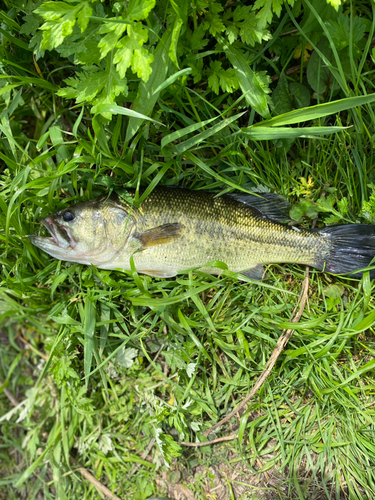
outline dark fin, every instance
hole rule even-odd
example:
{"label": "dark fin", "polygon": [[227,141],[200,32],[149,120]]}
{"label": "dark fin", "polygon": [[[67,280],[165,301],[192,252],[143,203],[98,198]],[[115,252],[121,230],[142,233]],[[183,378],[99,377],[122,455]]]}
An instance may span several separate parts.
{"label": "dark fin", "polygon": [[240,202],[255,208],[268,218],[280,222],[290,220],[289,212],[290,208],[290,205],[287,199],[280,195],[275,193],[259,193],[259,196],[235,193],[226,194],[229,196]]}
{"label": "dark fin", "polygon": [[257,264],[256,266],[250,269],[245,271],[242,271],[239,273],[249,278],[257,280],[261,280],[263,278],[264,274],[264,266],[261,264]]}
{"label": "dark fin", "polygon": [[177,275],[177,272],[172,270],[160,270],[156,271],[152,270],[140,270],[139,273],[145,274],[153,277],[166,278],[168,278],[173,277]]}
{"label": "dark fin", "polygon": [[[331,249],[323,253],[314,266],[320,269],[335,274],[344,274],[351,273],[350,276],[355,277],[362,277],[363,273],[355,271],[368,267],[375,256],[375,225],[358,224],[344,225],[332,226],[317,230],[322,237],[326,238],[331,244]],[[370,277],[375,279],[375,269],[370,271]]]}
{"label": "dark fin", "polygon": [[171,224],[166,224],[153,228],[142,233],[135,237],[141,242],[141,250],[142,250],[151,246],[168,243],[180,237],[183,233],[185,227],[181,224],[177,223]]}

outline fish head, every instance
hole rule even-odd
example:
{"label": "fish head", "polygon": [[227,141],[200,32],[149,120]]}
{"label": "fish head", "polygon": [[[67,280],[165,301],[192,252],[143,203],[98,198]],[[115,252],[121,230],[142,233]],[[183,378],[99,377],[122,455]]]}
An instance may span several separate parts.
{"label": "fish head", "polygon": [[114,199],[101,196],[88,201],[79,203],[55,212],[40,221],[50,233],[51,237],[29,236],[32,243],[36,246],[57,259],[85,264],[93,264],[98,266],[113,259],[125,245],[134,227],[134,222],[129,210]]}

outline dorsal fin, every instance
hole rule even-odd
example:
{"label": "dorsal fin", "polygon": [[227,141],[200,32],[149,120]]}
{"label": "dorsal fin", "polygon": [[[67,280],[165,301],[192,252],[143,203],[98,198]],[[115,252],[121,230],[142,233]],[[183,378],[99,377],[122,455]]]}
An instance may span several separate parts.
{"label": "dorsal fin", "polygon": [[240,193],[231,193],[226,195],[240,202],[255,208],[268,218],[278,222],[282,222],[290,219],[289,215],[290,205],[287,199],[280,195],[275,193],[259,193],[259,196]]}

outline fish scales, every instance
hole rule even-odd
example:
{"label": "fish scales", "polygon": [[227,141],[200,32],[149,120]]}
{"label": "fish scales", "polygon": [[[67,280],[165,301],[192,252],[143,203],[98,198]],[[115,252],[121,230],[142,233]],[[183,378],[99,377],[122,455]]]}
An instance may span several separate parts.
{"label": "fish scales", "polygon": [[[288,206],[287,201],[278,195],[264,194],[259,197],[243,194],[217,196],[213,193],[176,188],[155,188],[138,207],[133,200],[136,192],[129,190],[122,196],[100,197],[59,210],[41,221],[51,233],[51,237],[30,236],[32,243],[58,259],[86,264],[92,264],[104,269],[119,269],[130,270],[132,257],[138,272],[160,277],[171,277],[184,270],[195,268],[214,274],[222,273],[221,269],[205,265],[212,261],[223,261],[230,270],[258,279],[263,275],[263,264],[282,263],[296,263],[309,265],[335,274],[350,273],[357,277],[363,276],[361,270],[370,265],[375,253],[375,225],[357,224],[332,226],[315,230],[298,229],[275,221],[283,218],[282,210]],[[375,271],[371,270],[370,276],[375,278]]]}
{"label": "fish scales", "polygon": [[[285,262],[298,262],[306,264],[313,264],[317,251],[328,245],[317,234],[302,230],[298,232],[289,227],[262,217],[258,210],[225,196],[219,197],[205,192],[176,189],[159,189],[152,192],[141,205],[143,218],[142,222],[143,230],[166,223],[178,222],[186,226],[182,237],[165,245],[154,246],[135,255],[134,261],[138,270],[149,269],[151,262],[156,270],[162,269],[166,262],[180,270],[201,266],[216,259],[226,263],[231,270],[238,272],[251,268],[260,263]],[[212,272],[218,269],[207,268],[203,270]]]}

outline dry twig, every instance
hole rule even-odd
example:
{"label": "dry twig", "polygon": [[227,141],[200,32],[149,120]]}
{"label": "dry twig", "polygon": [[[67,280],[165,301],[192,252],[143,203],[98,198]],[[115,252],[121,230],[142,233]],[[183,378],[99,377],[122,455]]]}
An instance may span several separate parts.
{"label": "dry twig", "polygon": [[[261,375],[256,382],[252,390],[236,408],[225,417],[203,433],[206,437],[218,427],[221,426],[243,409],[251,398],[255,395],[271,372],[278,358],[293,334],[294,330],[292,329],[286,329],[279,339],[276,347],[270,357]],[[302,315],[307,301],[309,284],[309,268],[307,265],[306,270],[306,276],[302,285],[300,297],[300,308],[294,318],[290,320],[293,323],[297,323]],[[205,446],[208,443],[204,443]],[[292,316],[294,315],[294,311]]]}
{"label": "dry twig", "polygon": [[[12,405],[12,406],[16,406],[20,403],[18,401],[13,395],[6,387],[5,389],[4,387],[3,392],[9,400]],[[0,379],[0,386],[4,385],[3,384],[3,383]]]}
{"label": "dry twig", "polygon": [[112,500],[120,500],[122,499],[113,493],[105,486],[91,474],[88,470],[81,466],[79,464],[70,454],[70,459],[74,465],[79,466],[73,471],[79,471],[83,476],[86,479],[92,484],[102,493],[108,498]]}
{"label": "dry twig", "polygon": [[205,442],[194,442],[196,443],[189,442],[179,442],[180,445],[191,447],[200,447],[212,445],[220,442],[229,441],[234,439],[237,437],[237,433],[232,435],[226,436],[209,441]]}

